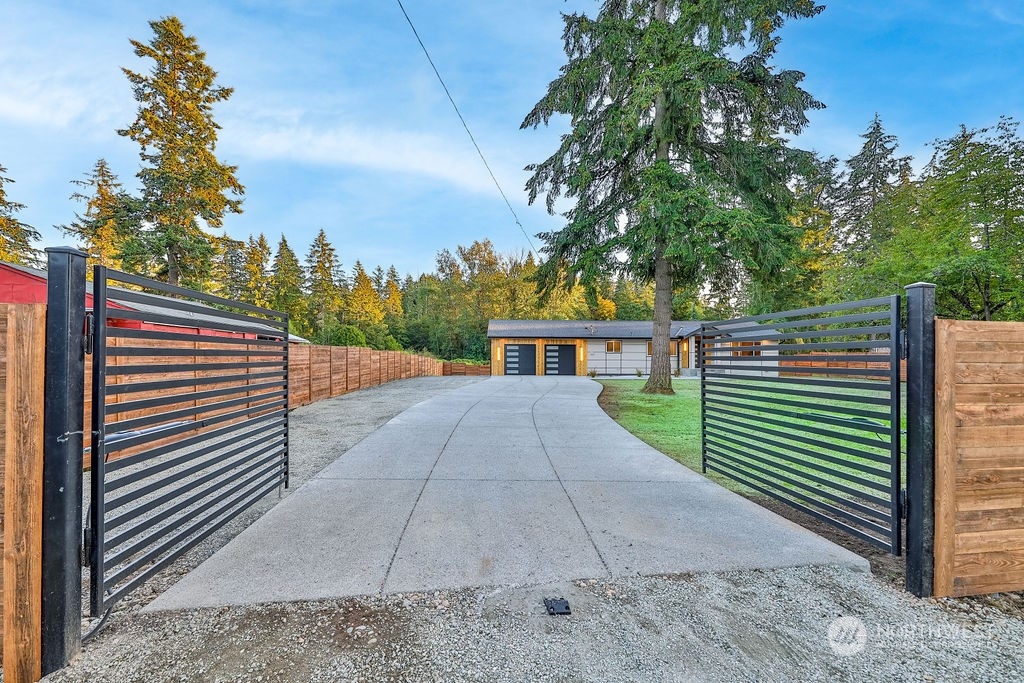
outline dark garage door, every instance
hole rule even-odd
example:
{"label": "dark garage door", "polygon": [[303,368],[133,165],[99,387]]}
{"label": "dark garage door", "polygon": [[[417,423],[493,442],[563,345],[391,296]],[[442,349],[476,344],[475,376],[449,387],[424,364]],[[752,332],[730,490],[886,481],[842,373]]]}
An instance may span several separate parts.
{"label": "dark garage door", "polygon": [[532,344],[518,344],[516,345],[505,345],[505,364],[504,368],[505,375],[536,375],[536,346]]}
{"label": "dark garage door", "polygon": [[545,350],[545,375],[576,375],[576,363],[575,361],[576,349],[575,345],[561,345],[546,345]]}

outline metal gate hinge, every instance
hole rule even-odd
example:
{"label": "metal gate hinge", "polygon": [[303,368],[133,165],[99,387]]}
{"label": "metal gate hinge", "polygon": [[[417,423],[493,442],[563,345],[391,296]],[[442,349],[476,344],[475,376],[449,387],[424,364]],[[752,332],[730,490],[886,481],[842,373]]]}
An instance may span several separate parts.
{"label": "metal gate hinge", "polygon": [[908,359],[908,337],[906,329],[901,329],[898,333],[899,340],[900,356],[901,359]]}
{"label": "metal gate hinge", "polygon": [[83,342],[85,355],[89,355],[93,354],[95,326],[95,319],[93,313],[87,312],[85,315],[85,332]]}
{"label": "metal gate hinge", "polygon": [[906,489],[901,489],[899,495],[898,508],[900,519],[906,519],[908,516],[908,497]]}

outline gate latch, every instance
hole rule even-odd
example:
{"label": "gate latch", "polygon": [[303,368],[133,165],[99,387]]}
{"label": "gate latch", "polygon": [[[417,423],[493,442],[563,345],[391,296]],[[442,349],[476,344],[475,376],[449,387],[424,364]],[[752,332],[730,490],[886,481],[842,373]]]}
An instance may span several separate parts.
{"label": "gate latch", "polygon": [[84,349],[84,353],[88,355],[92,354],[94,345],[95,319],[92,312],[87,312],[85,315],[85,331],[83,341]]}

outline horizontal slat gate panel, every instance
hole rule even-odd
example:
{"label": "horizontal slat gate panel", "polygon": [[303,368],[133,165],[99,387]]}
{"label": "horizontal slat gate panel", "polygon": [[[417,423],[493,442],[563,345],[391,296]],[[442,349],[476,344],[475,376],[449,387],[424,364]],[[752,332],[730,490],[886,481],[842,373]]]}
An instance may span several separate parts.
{"label": "horizontal slat gate panel", "polygon": [[937,595],[971,595],[1024,589],[1024,323],[937,320],[936,325],[936,444],[935,591]]}
{"label": "horizontal slat gate panel", "polygon": [[702,462],[705,470],[724,475],[834,525],[859,538],[897,553],[901,552],[900,482],[902,468],[901,445],[900,380],[907,370],[899,358],[898,326],[900,318],[898,296],[705,324],[701,332]]}
{"label": "horizontal slat gate panel", "polygon": [[[286,315],[99,268],[94,275],[95,342],[92,357],[92,390],[91,507],[88,524],[91,614],[98,617],[155,573],[273,489],[287,484],[287,439],[289,383],[310,384],[309,367],[303,373],[301,351],[296,365],[290,362]],[[309,402],[312,392],[301,391],[294,403]],[[137,288],[131,291],[115,287],[116,283]]]}

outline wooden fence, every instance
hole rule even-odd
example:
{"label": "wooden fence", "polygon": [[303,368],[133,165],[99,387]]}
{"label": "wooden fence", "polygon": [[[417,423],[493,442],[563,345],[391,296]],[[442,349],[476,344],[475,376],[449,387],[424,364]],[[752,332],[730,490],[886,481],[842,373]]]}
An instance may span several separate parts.
{"label": "wooden fence", "polygon": [[340,347],[292,345],[289,355],[289,408],[293,408],[335,396],[401,379],[425,376],[442,376],[443,362],[435,359],[398,351],[381,351],[358,347]]}
{"label": "wooden fence", "polygon": [[490,365],[474,365],[463,363],[456,363],[444,361],[442,374],[445,376],[490,376],[491,372]]}
{"label": "wooden fence", "polygon": [[959,596],[1007,591],[1024,590],[1024,323],[1003,323],[936,320],[935,499],[935,539],[934,592],[940,596]]}

